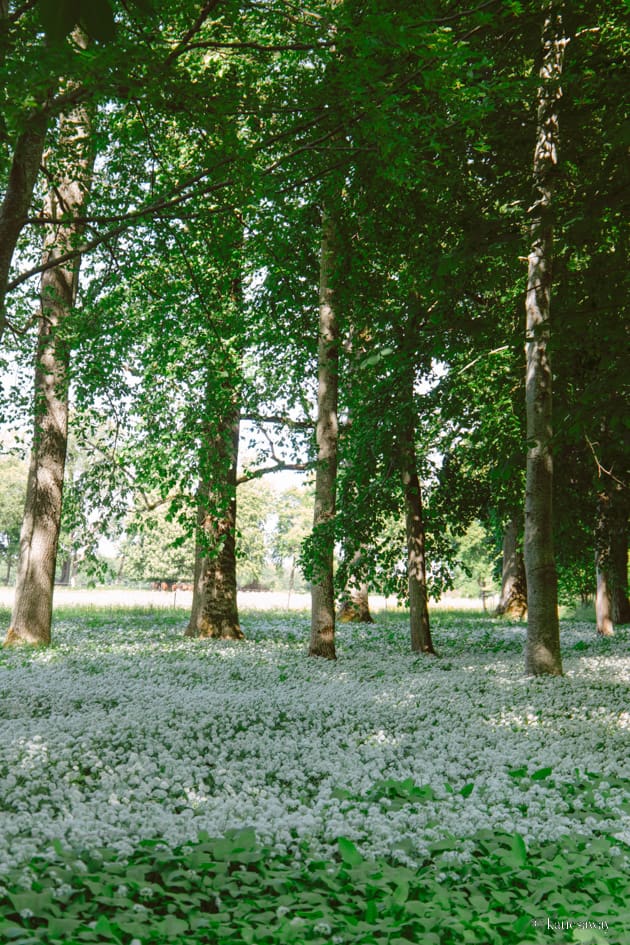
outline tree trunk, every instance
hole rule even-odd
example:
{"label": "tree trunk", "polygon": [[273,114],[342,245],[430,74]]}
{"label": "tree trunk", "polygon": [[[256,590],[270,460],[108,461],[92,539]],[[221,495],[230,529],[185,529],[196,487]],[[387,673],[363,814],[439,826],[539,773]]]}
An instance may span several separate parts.
{"label": "tree trunk", "polygon": [[613,601],[613,582],[610,564],[610,533],[606,527],[606,509],[602,507],[607,498],[600,495],[598,520],[595,535],[595,574],[597,585],[595,596],[595,616],[598,634],[603,637],[614,637],[615,631],[612,617]]}
{"label": "tree trunk", "polygon": [[218,432],[210,444],[211,463],[215,471],[200,490],[192,610],[185,636],[200,638],[244,639],[239,622],[237,599],[235,530],[236,532],[236,488],[239,436],[238,408],[234,399],[231,410],[223,416]]}
{"label": "tree trunk", "polygon": [[16,143],[8,179],[6,191],[0,209],[0,341],[6,328],[5,299],[9,274],[15,248],[21,231],[28,215],[36,180],[41,164],[47,125],[46,116],[39,115],[31,119],[26,127],[19,136]]}
{"label": "tree trunk", "polygon": [[507,616],[522,620],[527,612],[527,605],[525,569],[523,555],[518,546],[519,530],[519,523],[515,517],[507,525],[504,532],[502,558],[502,586],[500,599],[495,612],[495,616]]}
{"label": "tree trunk", "polygon": [[630,601],[628,597],[628,533],[627,510],[623,509],[623,516],[616,523],[616,527],[611,538],[611,569],[613,577],[611,616],[614,624],[621,624],[630,623]]}
{"label": "tree trunk", "polygon": [[[4,645],[27,643],[45,646],[50,642],[53,591],[62,506],[62,492],[67,442],[69,349],[62,330],[74,304],[78,283],[79,259],[45,271],[42,275],[40,289],[41,312],[35,370],[34,432],[20,545],[15,598],[10,628]],[[56,183],[47,196],[45,213],[53,217],[82,216],[88,196],[94,159],[92,146],[90,117],[85,106],[76,106],[69,114],[60,117],[58,140],[59,158],[54,169]],[[68,251],[80,230],[79,226],[66,222],[48,228],[44,245],[44,260],[49,261]]]}
{"label": "tree trunk", "polygon": [[342,602],[337,612],[337,618],[340,622],[345,623],[355,622],[360,623],[375,623],[371,615],[369,605],[369,597],[367,584],[363,583],[357,588],[353,588],[348,595]]}
{"label": "tree trunk", "polygon": [[309,655],[335,659],[335,600],[333,575],[334,537],[333,525],[335,516],[338,432],[338,327],[331,278],[335,260],[333,230],[330,220],[324,215],[322,223],[322,240],[320,262],[318,369],[318,415],[316,429],[318,460],[316,474],[313,531],[316,558],[311,593],[311,629]]}
{"label": "tree trunk", "polygon": [[614,636],[614,624],[628,622],[627,573],[627,509],[624,499],[623,487],[611,479],[598,494],[597,515],[595,530],[596,612],[597,633],[603,636]]}
{"label": "tree trunk", "polygon": [[552,502],[553,472],[552,449],[552,376],[548,347],[550,336],[550,308],[552,277],[553,228],[552,219],[554,181],[558,160],[558,108],[565,43],[561,12],[552,4],[546,19],[543,32],[543,59],[540,73],[537,136],[533,167],[535,199],[531,209],[531,250],[529,255],[526,302],[526,369],[527,455],[524,551],[527,587],[528,623],[526,654],[526,673],[562,675],[557,596],[557,581],[553,545]]}
{"label": "tree trunk", "polygon": [[60,574],[58,583],[65,586],[69,586],[72,569],[72,553],[68,552],[62,561]]}
{"label": "tree trunk", "polygon": [[417,462],[415,448],[415,428],[411,425],[403,434],[403,444],[401,454],[401,475],[404,495],[407,548],[407,565],[410,614],[411,651],[433,654],[434,650],[431,638],[426,581],[425,538],[421,487],[417,471]]}

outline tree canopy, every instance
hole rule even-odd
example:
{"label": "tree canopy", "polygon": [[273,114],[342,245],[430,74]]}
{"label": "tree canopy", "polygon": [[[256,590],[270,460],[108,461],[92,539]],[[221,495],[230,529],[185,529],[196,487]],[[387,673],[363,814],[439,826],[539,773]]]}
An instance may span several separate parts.
{"label": "tree canopy", "polygon": [[[406,7],[388,0],[314,0],[298,8],[281,0],[97,0],[0,6],[0,66],[3,75],[0,239],[3,357],[13,362],[13,392],[2,406],[4,422],[16,425],[29,409],[26,376],[43,316],[33,306],[43,272],[81,261],[81,287],[58,333],[67,353],[71,428],[92,462],[73,481],[86,503],[108,509],[113,529],[138,504],[199,538],[202,504],[218,525],[243,483],[269,469],[318,468],[314,435],[317,418],[318,299],[324,220],[334,229],[326,274],[335,309],[339,431],[336,512],[326,527],[340,554],[339,586],[366,580],[372,589],[408,592],[401,523],[407,473],[418,475],[425,598],[449,586],[459,537],[477,520],[498,540],[507,524],[522,517],[528,435],[525,425],[524,316],[526,260],[539,183],[532,160],[541,111],[545,18],[563,13],[564,66],[557,90],[559,144],[546,223],[553,227],[552,326],[546,348],[553,364],[554,414],[549,450],[555,462],[553,525],[561,589],[594,586],[593,554],[605,563],[608,532],[623,544],[628,514],[628,482],[625,301],[627,296],[628,121],[625,106],[628,31],[624,2],[543,3],[489,0],[471,5],[450,0]],[[90,146],[95,157],[88,204],[51,206],[73,173],[63,122],[79,106],[90,116]],[[228,416],[246,426],[252,447],[229,482]],[[316,574],[321,529],[301,550],[306,573]],[[41,250],[64,231],[74,235],[47,257]],[[261,548],[243,547],[254,581]],[[286,557],[293,557],[292,528],[282,520]],[[197,553],[213,558],[207,529]]]}

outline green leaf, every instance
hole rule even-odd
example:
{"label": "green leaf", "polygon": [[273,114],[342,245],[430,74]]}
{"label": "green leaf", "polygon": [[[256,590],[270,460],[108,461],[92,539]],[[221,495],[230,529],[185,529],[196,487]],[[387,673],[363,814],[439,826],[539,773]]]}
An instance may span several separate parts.
{"label": "green leaf", "polygon": [[393,902],[398,905],[402,905],[408,900],[409,894],[409,883],[403,882],[397,886],[393,893],[392,898]]}
{"label": "green leaf", "polygon": [[122,941],[115,931],[107,917],[102,913],[97,920],[93,930],[99,934],[104,936],[106,940],[118,943]]}
{"label": "green leaf", "polygon": [[184,934],[189,931],[190,927],[188,922],[171,915],[167,915],[159,922],[155,923],[155,927],[165,936],[169,938]]}
{"label": "green leaf", "polygon": [[363,369],[378,364],[379,362],[392,355],[395,350],[390,347],[385,347],[380,350],[371,354],[361,361],[360,368]]}
{"label": "green leaf", "polygon": [[518,767],[520,768],[513,769],[508,771],[509,776],[515,779],[525,777],[527,774],[527,767]]}
{"label": "green leaf", "polygon": [[525,843],[521,835],[517,833],[512,836],[511,840],[510,849],[513,859],[519,867],[524,866],[527,860],[527,851]]}
{"label": "green leaf", "polygon": [[531,776],[532,781],[538,781],[545,780],[552,772],[552,767],[546,767],[536,770]]}
{"label": "green leaf", "polygon": [[346,789],[339,787],[335,787],[331,792],[331,796],[337,799],[341,800],[345,800],[351,798],[353,794]]}
{"label": "green leaf", "polygon": [[344,837],[339,837],[337,842],[342,859],[345,864],[352,867],[360,865],[363,861],[363,857],[352,841]]}

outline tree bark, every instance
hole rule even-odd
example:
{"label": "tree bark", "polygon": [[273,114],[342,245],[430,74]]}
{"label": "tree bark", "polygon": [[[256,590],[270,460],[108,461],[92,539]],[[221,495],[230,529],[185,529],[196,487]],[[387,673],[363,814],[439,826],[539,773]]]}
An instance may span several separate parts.
{"label": "tree bark", "polygon": [[366,584],[362,583],[358,588],[353,588],[342,602],[337,612],[337,619],[343,623],[375,623],[370,613],[368,588]]}
{"label": "tree bark", "polygon": [[630,615],[628,606],[627,563],[628,534],[627,529],[627,507],[625,503],[623,486],[611,479],[598,494],[595,542],[596,595],[595,602],[597,634],[604,636],[614,636],[614,625],[628,621]]}
{"label": "tree bark", "polygon": [[72,572],[73,558],[72,553],[68,552],[62,561],[60,574],[58,583],[62,585],[69,586]]}
{"label": "tree bark", "polygon": [[5,193],[0,208],[0,342],[6,326],[5,299],[10,269],[17,241],[27,218],[38,173],[41,165],[48,118],[44,115],[37,115],[31,119],[18,138],[15,147]]}
{"label": "tree bark", "polygon": [[611,616],[613,624],[621,624],[630,623],[630,601],[628,597],[628,532],[627,509],[624,509],[621,518],[617,520],[615,529],[611,537],[611,569],[613,577]]}
{"label": "tree bark", "polygon": [[515,517],[506,526],[504,533],[502,556],[502,586],[500,599],[495,612],[495,616],[507,616],[523,620],[527,612],[527,598],[525,568],[522,551],[518,548],[519,528],[519,523]]}
{"label": "tree bark", "polygon": [[[21,536],[14,607],[5,645],[20,644],[47,645],[50,641],[53,591],[62,506],[62,494],[67,442],[69,349],[63,329],[73,307],[78,285],[79,259],[44,271],[40,285],[40,314],[35,373],[34,431]],[[46,199],[45,213],[54,217],[70,217],[69,222],[48,227],[44,243],[44,261],[50,261],[67,252],[80,233],[80,227],[71,223],[71,216],[83,216],[89,192],[94,158],[90,116],[85,106],[81,105],[59,119],[57,168],[51,171],[56,180]]]}
{"label": "tree bark", "polygon": [[596,593],[595,604],[597,633],[601,636],[614,636],[614,626],[612,616],[612,577],[610,567],[610,555],[609,534],[606,529],[605,522],[606,511],[601,508],[601,499],[596,534],[595,567],[596,571]]}
{"label": "tree bark", "polygon": [[538,99],[537,139],[533,167],[535,200],[531,209],[531,250],[529,254],[526,302],[526,371],[527,455],[524,552],[527,586],[528,624],[526,655],[526,673],[562,675],[557,596],[557,580],[553,544],[552,501],[553,473],[552,446],[552,375],[548,349],[550,337],[550,307],[552,279],[553,233],[552,217],[554,181],[558,160],[557,152],[559,131],[558,110],[565,43],[561,12],[557,4],[551,4],[544,26],[542,40],[543,52]]}
{"label": "tree bark", "polygon": [[198,638],[243,639],[238,613],[236,571],[236,489],[239,435],[239,410],[234,397],[231,410],[224,415],[217,433],[210,442],[211,467],[215,470],[211,482],[208,477],[200,490],[198,512],[198,534],[196,543],[193,600],[190,619],[185,636]]}
{"label": "tree bark", "polygon": [[316,429],[318,460],[316,472],[313,529],[316,559],[311,592],[311,629],[309,655],[335,659],[335,601],[333,571],[334,547],[333,527],[336,503],[337,452],[338,440],[338,326],[331,277],[335,261],[333,225],[325,213],[322,222],[322,238],[320,262],[318,366],[318,415]]}
{"label": "tree bark", "polygon": [[415,428],[411,425],[404,431],[401,454],[401,475],[404,495],[407,548],[407,568],[410,614],[411,651],[435,654],[431,638],[426,581],[425,536],[421,486],[417,471],[417,461],[415,447]]}

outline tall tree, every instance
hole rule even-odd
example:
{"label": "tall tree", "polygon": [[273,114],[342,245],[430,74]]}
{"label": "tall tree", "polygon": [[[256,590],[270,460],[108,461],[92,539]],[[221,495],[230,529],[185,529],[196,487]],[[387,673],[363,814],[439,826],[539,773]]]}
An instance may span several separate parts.
{"label": "tall tree", "polygon": [[528,625],[526,655],[526,672],[533,675],[562,673],[560,647],[556,572],[553,545],[552,374],[549,353],[553,247],[553,194],[558,162],[560,85],[566,41],[563,24],[561,4],[552,3],[545,18],[542,39],[542,60],[538,95],[537,136],[533,166],[535,199],[531,209],[531,248],[528,259],[526,306],[526,365],[527,459],[524,550],[528,601]]}
{"label": "tall tree", "polygon": [[[62,509],[62,495],[68,431],[68,372],[70,352],[67,328],[78,288],[79,256],[71,260],[45,270],[41,276],[40,297],[40,315],[35,368],[34,427],[23,524],[21,532],[16,591],[10,627],[4,645],[27,643],[39,645],[50,643],[53,589]],[[89,109],[80,103],[60,119],[55,153],[47,155],[47,167],[52,181],[46,200],[46,215],[58,222],[47,227],[44,245],[44,259],[50,263],[66,254],[73,246],[82,228],[72,220],[83,215],[90,189],[94,155],[94,146]]]}
{"label": "tall tree", "polygon": [[[398,454],[404,499],[407,552],[407,574],[410,614],[411,649],[415,652],[434,653],[430,629],[428,605],[425,528],[422,494],[416,452],[416,426],[414,418],[415,392],[415,374],[410,365],[403,372],[404,384],[399,402],[400,418]],[[404,362],[409,355],[401,348],[400,359]]]}
{"label": "tall tree", "polygon": [[320,260],[317,419],[316,429],[317,459],[314,505],[313,532],[315,558],[311,594],[311,630],[309,655],[335,659],[335,597],[333,572],[338,434],[338,398],[339,330],[333,281],[336,258],[334,225],[328,213],[324,212],[322,222],[322,238]]}
{"label": "tall tree", "polygon": [[217,431],[203,443],[206,462],[202,462],[202,477],[198,498],[198,527],[195,556],[195,569],[191,615],[186,633],[189,637],[243,639],[238,616],[236,570],[236,487],[239,439],[239,409],[236,395],[219,422]]}
{"label": "tall tree", "polygon": [[[4,193],[0,206],[0,341],[6,326],[5,299],[10,269],[18,239],[26,221],[41,163],[49,115],[37,104],[29,114],[20,116],[20,127],[16,130],[8,163],[8,171],[4,185]],[[9,0],[0,0],[0,69],[5,72],[7,58],[15,43],[9,18]],[[9,136],[5,114],[0,121],[0,127],[5,143]],[[6,82],[9,92],[12,83]]]}
{"label": "tall tree", "polygon": [[614,636],[614,624],[626,622],[629,616],[627,590],[627,568],[628,558],[627,535],[628,513],[624,486],[622,482],[611,475],[606,475],[598,492],[595,531],[595,557],[596,589],[595,604],[597,633],[602,636]]}

